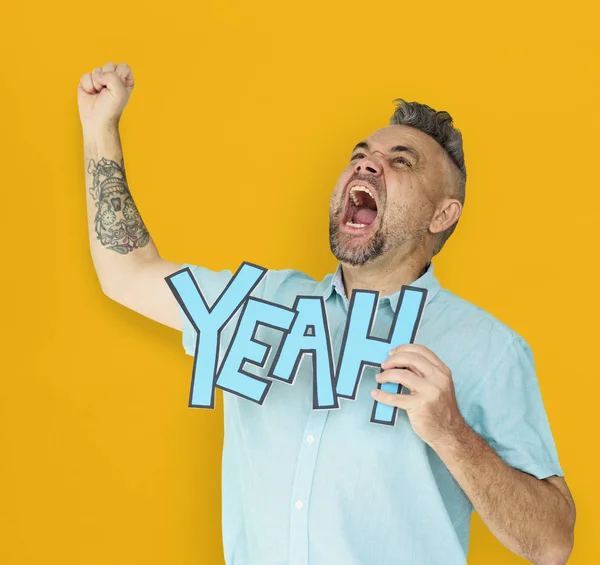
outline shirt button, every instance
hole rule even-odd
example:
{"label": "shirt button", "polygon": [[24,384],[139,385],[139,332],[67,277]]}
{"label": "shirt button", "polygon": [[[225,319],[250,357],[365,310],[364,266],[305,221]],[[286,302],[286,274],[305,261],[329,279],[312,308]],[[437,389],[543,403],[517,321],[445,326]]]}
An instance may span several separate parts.
{"label": "shirt button", "polygon": [[310,434],[306,437],[306,441],[310,444],[312,444],[314,442],[315,438],[315,436],[311,434]]}
{"label": "shirt button", "polygon": [[300,510],[301,508],[302,510],[303,505],[302,501],[298,500],[295,504],[296,509]]}

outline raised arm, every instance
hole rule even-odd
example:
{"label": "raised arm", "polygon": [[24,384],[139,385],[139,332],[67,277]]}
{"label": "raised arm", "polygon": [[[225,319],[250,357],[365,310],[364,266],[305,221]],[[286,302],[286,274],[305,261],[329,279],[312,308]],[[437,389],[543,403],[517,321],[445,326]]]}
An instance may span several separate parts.
{"label": "raised arm", "polygon": [[181,264],[167,261],[161,258],[131,194],[127,181],[119,131],[119,120],[134,87],[133,75],[129,66],[123,63],[116,65],[110,62],[82,76],[78,88],[78,101],[84,140],[84,155],[87,213],[92,260],[103,292],[111,299],[147,317],[176,329],[182,329],[177,303],[164,278],[181,268]]}

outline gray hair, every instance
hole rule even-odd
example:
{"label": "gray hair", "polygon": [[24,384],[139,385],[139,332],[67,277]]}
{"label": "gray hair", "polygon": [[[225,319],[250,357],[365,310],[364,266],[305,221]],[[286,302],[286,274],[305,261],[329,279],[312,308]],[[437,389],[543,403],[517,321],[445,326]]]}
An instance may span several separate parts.
{"label": "gray hair", "polygon": [[[454,179],[450,179],[454,189],[452,195],[464,205],[467,172],[465,164],[461,132],[453,126],[453,119],[447,111],[437,111],[427,105],[416,102],[408,102],[401,98],[392,101],[398,105],[389,121],[389,125],[406,125],[419,130],[431,137],[440,144],[454,165],[456,174]],[[433,254],[437,254],[454,231],[458,221],[449,228],[439,234]]]}

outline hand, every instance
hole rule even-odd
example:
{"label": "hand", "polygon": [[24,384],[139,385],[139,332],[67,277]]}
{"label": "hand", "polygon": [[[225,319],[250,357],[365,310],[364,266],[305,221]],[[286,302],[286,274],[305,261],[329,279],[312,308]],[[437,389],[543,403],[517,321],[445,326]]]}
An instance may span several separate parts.
{"label": "hand", "polygon": [[118,66],[111,62],[107,62],[101,70],[98,66],[91,73],[87,73],[82,76],[78,85],[78,101],[80,117],[84,129],[88,130],[117,125],[134,87],[134,82],[132,70],[126,63],[120,63]]}
{"label": "hand", "polygon": [[388,358],[381,363],[383,371],[376,376],[377,383],[393,382],[406,386],[412,394],[395,394],[378,389],[372,390],[372,396],[379,402],[406,410],[412,428],[419,437],[434,449],[434,445],[456,438],[464,431],[467,425],[459,411],[450,369],[429,349],[421,345],[405,344],[391,350]]}

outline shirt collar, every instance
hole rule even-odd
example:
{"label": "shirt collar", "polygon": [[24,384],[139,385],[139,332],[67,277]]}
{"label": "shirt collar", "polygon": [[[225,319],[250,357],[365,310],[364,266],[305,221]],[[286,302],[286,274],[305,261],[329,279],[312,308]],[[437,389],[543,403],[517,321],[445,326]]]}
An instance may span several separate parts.
{"label": "shirt collar", "polygon": [[[317,293],[322,294],[326,301],[334,291],[347,301],[350,300],[346,297],[343,282],[342,266],[340,262],[333,274],[328,274],[317,287]],[[434,264],[430,262],[425,272],[417,279],[408,285],[412,287],[423,288],[427,290],[427,294],[425,304],[430,302],[441,288],[440,283],[434,275]],[[398,305],[401,290],[390,295],[379,298],[383,300],[388,297],[391,308],[395,311]]]}

